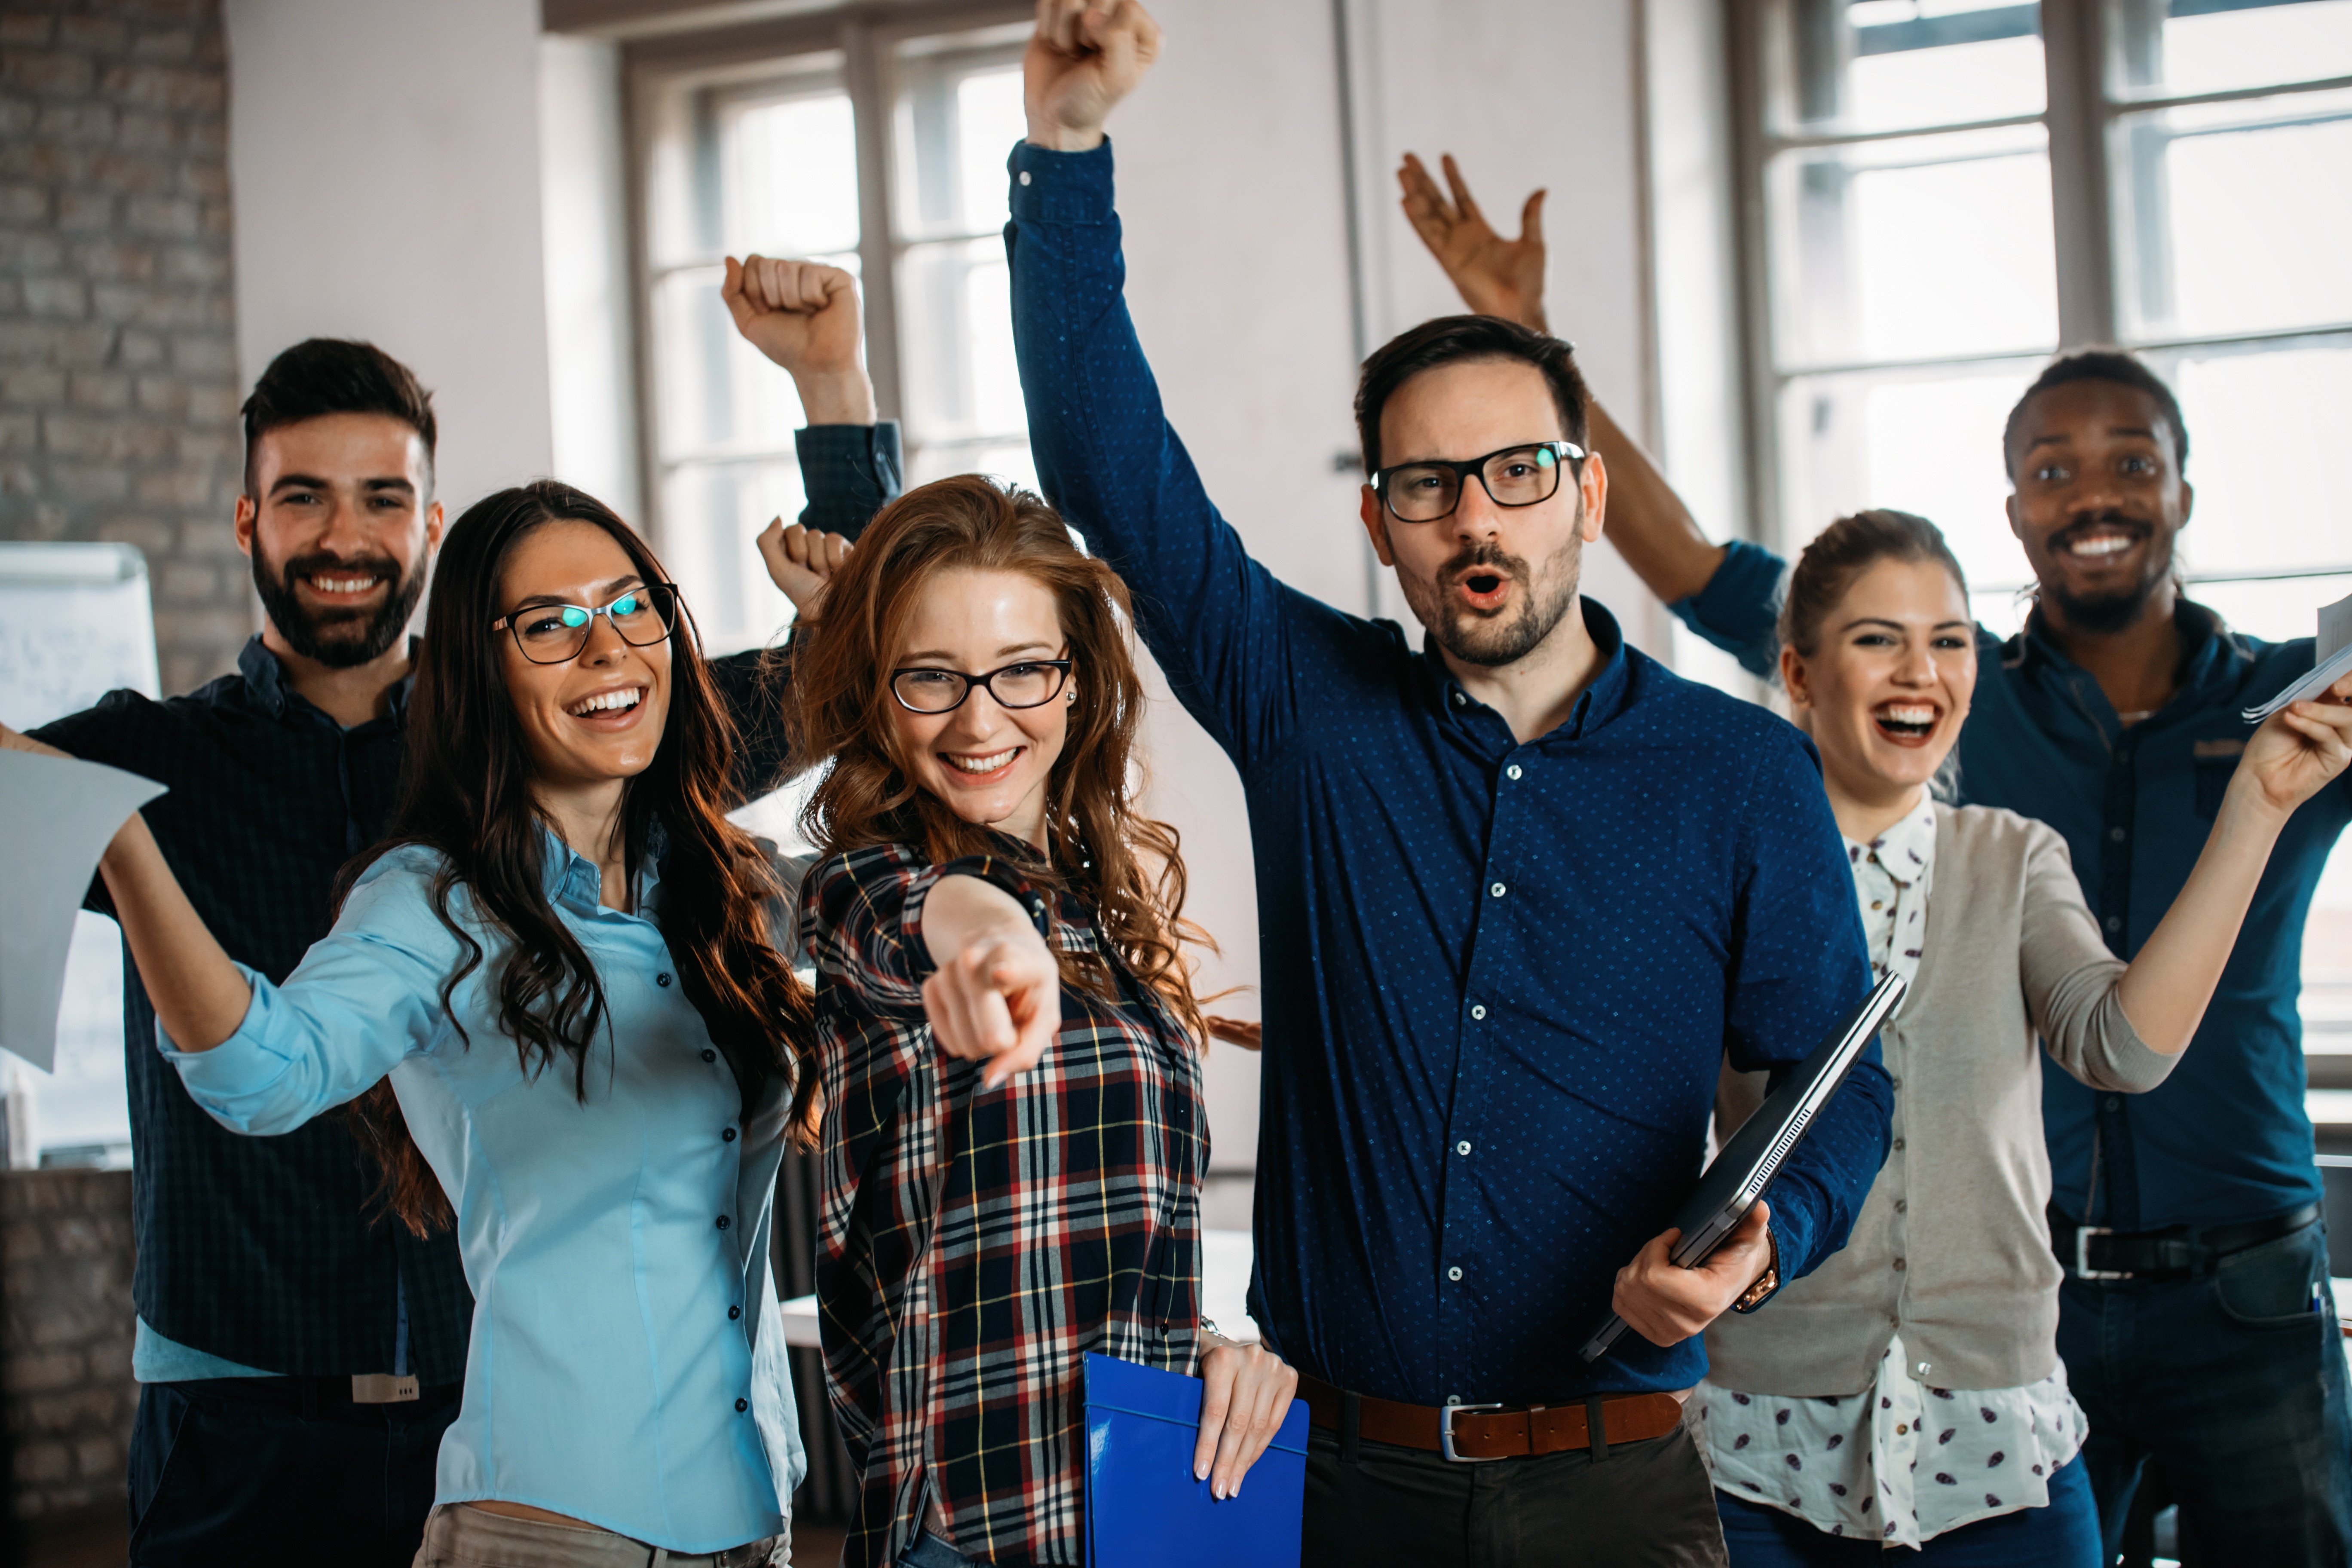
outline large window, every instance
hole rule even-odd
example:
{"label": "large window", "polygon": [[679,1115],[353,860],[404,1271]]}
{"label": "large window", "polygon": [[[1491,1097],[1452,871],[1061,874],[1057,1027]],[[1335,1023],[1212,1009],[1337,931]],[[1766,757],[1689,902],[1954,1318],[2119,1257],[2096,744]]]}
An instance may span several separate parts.
{"label": "large window", "polygon": [[2180,547],[2196,595],[2252,632],[2272,637],[2310,635],[2313,605],[2352,590],[2352,532],[2342,525],[2328,454],[2352,407],[2352,52],[2351,0],[1769,0],[1734,6],[1747,71],[1757,412],[1767,537],[1794,548],[1839,513],[1874,504],[1921,511],[1945,527],[1979,588],[1979,616],[2006,630],[2021,620],[2023,561],[2007,530],[1998,433],[2008,408],[2047,355],[2063,345],[2116,342],[2140,352],[2176,385],[2187,411],[2200,508]]}
{"label": "large window", "polygon": [[884,416],[903,421],[910,482],[973,470],[1034,483],[1012,343],[1003,241],[1006,152],[1024,132],[1019,66],[1028,6],[960,6],[885,26],[859,17],[760,31],[745,40],[638,50],[632,73],[637,143],[648,496],[660,544],[716,651],[770,641],[788,611],[757,568],[751,540],[772,517],[794,515],[805,500],[792,436],[803,418],[790,379],[738,339],[719,295],[724,257],[752,253],[824,259],[858,274],[866,301],[869,363]]}

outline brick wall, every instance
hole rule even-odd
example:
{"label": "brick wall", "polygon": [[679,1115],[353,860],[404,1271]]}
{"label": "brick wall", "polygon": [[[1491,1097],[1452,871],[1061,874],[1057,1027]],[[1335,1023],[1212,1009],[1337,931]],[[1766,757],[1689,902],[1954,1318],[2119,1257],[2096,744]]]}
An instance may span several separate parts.
{"label": "brick wall", "polygon": [[240,459],[233,322],[224,38],[217,0],[0,0],[0,539],[121,541],[147,553],[163,689],[180,692],[227,670],[254,624],[248,574],[229,534]]}
{"label": "brick wall", "polygon": [[5,1293],[0,1293],[0,1402],[13,1458],[14,1517],[30,1524],[88,1513],[119,1517],[123,1507],[128,1437],[139,1392],[131,1373],[134,1316],[130,1172],[46,1170],[0,1173],[0,1261],[5,1261]]}

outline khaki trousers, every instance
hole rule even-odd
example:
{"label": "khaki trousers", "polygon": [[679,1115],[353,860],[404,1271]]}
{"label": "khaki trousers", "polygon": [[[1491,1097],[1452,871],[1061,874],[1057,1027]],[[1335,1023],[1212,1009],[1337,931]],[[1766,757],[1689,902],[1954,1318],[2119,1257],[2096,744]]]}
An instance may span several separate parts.
{"label": "khaki trousers", "polygon": [[434,1506],[413,1568],[751,1568],[790,1563],[788,1534],[709,1554],[680,1554],[597,1528],[514,1518],[463,1504]]}

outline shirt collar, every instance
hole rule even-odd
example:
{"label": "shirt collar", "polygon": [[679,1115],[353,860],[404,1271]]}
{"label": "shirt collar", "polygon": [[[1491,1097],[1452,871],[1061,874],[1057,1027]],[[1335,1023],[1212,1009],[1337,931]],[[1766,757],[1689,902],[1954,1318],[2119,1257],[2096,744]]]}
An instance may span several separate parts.
{"label": "shirt collar", "polygon": [[1896,883],[1906,887],[1931,872],[1936,837],[1937,806],[1932,797],[1925,797],[1915,810],[1866,844],[1846,838],[1850,859],[1858,866],[1872,858]]}
{"label": "shirt collar", "polygon": [[[294,689],[278,656],[268,649],[261,634],[251,636],[238,655],[237,667],[257,706],[271,719],[283,721],[289,711],[305,712],[333,721]],[[391,687],[386,721],[397,726],[404,723],[406,705],[414,681],[414,667],[419,639],[412,637],[408,646],[412,670]]]}
{"label": "shirt collar", "polygon": [[[550,904],[566,905],[583,916],[617,915],[622,913],[601,905],[601,872],[593,861],[569,845],[552,827],[542,823],[542,887]],[[659,903],[660,866],[667,851],[667,833],[657,817],[649,825],[646,847],[636,869],[632,903],[635,916],[649,919]]]}
{"label": "shirt collar", "polygon": [[[1586,626],[1602,658],[1601,666],[1576,700],[1568,718],[1535,743],[1559,739],[1575,740],[1610,721],[1625,707],[1629,692],[1629,665],[1622,630],[1612,613],[1588,595],[1580,598]],[[1492,715],[1492,710],[1467,692],[1454,676],[1435,638],[1425,631],[1423,652],[1428,695],[1446,716],[1458,723],[1473,712]]]}
{"label": "shirt collar", "polygon": [[[2217,611],[2184,598],[2176,602],[2175,619],[2182,636],[2183,651],[2179,678],[2179,695],[2185,696],[2231,680],[2238,672],[2235,666],[2251,662],[2254,655],[2241,635],[2230,628]],[[2080,667],[2060,649],[2048,632],[2046,621],[2038,604],[2029,612],[2024,627],[2004,646],[2002,662],[2009,668],[2046,665],[2063,673],[2080,672]]]}

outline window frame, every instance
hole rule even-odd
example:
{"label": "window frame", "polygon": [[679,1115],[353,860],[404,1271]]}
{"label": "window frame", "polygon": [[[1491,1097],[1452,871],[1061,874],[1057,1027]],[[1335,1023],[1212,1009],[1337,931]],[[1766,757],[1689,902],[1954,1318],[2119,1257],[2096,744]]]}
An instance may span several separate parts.
{"label": "window frame", "polygon": [[[1734,245],[1739,273],[1736,290],[1751,536],[1784,552],[1811,534],[1785,514],[1781,415],[1784,390],[1792,380],[1825,374],[1822,366],[1782,370],[1773,315],[1778,278],[1773,269],[1768,174],[1773,156],[1790,148],[1930,137],[1961,130],[2039,123],[2046,132],[2053,209],[2059,353],[2104,343],[2159,356],[2195,351],[2247,352],[2306,345],[2352,346],[2352,320],[2306,326],[2206,334],[2134,336],[2124,331],[2116,202],[2108,147],[2119,119],[2175,108],[2344,90],[2352,84],[2347,75],[2201,92],[2120,95],[2111,84],[2116,0],[2040,0],[2045,76],[2045,105],[2040,112],[1899,129],[1783,133],[1771,124],[1776,17],[1788,1],[1722,0],[1732,123]],[[2189,573],[2189,583],[2265,581],[2352,574],[2352,552],[2342,560],[2274,571]],[[2028,351],[1963,354],[1832,367],[1895,373],[2013,362],[2035,354]]]}
{"label": "window frame", "polygon": [[988,35],[1015,25],[1034,24],[1034,0],[864,0],[824,11],[705,30],[633,37],[622,41],[621,66],[626,163],[625,217],[634,321],[635,434],[648,531],[667,550],[681,520],[667,516],[667,479],[679,463],[664,455],[658,423],[659,396],[655,288],[663,268],[653,259],[649,188],[654,147],[653,98],[680,77],[743,68],[801,56],[838,55],[838,77],[852,106],[859,218],[858,247],[866,360],[880,419],[905,421],[906,355],[899,297],[899,263],[913,241],[901,236],[897,107],[899,47],[915,39],[952,39],[968,34],[977,45],[1001,44]]}

